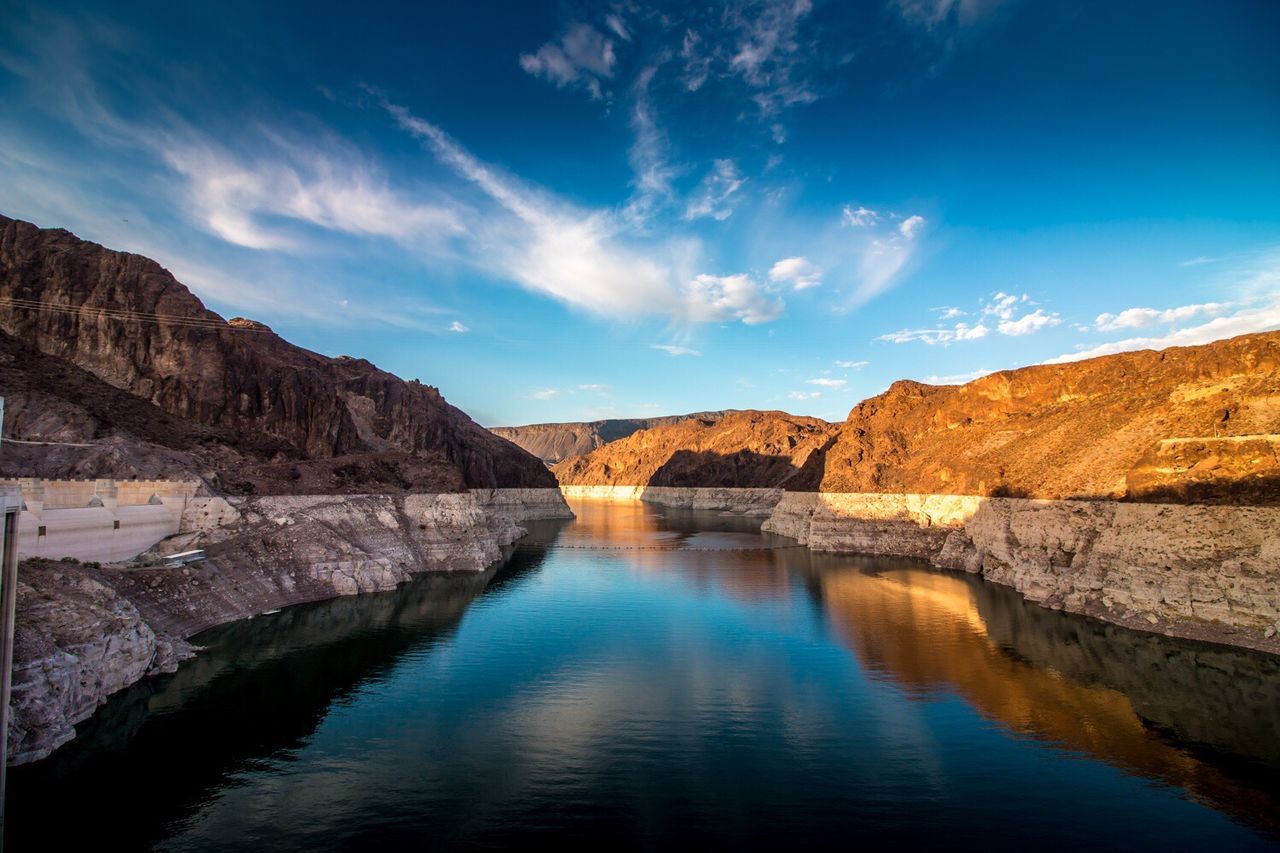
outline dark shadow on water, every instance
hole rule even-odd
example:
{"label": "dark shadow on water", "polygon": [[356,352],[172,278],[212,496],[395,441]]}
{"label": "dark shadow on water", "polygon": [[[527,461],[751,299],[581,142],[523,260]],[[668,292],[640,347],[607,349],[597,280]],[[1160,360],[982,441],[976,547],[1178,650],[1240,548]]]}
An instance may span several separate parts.
{"label": "dark shadow on water", "polygon": [[[447,640],[477,597],[501,594],[538,571],[545,558],[545,550],[518,550],[499,566],[480,573],[424,573],[396,590],[300,605],[273,614],[214,628],[192,638],[205,649],[171,676],[147,680],[119,693],[79,728],[76,739],[41,763],[10,769],[6,837],[11,849],[95,849],[108,826],[115,849],[145,849],[165,837],[169,828],[193,811],[228,776],[302,745],[334,704],[385,675],[407,654],[421,652]],[[538,533],[552,542],[558,533],[554,524],[542,524]]]}

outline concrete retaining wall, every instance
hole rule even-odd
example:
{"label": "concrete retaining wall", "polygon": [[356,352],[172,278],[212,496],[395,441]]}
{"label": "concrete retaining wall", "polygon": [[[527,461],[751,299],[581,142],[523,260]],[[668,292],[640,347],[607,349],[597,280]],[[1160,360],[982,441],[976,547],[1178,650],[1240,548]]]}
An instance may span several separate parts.
{"label": "concrete retaining wall", "polygon": [[20,558],[38,557],[52,559],[68,557],[88,562],[112,562],[129,559],[179,531],[181,519],[187,502],[198,491],[199,483],[179,481],[50,480],[23,478],[0,483],[20,489],[24,506],[19,523],[18,550]]}
{"label": "concrete retaining wall", "polygon": [[784,494],[781,488],[666,487],[656,486],[597,486],[563,485],[560,490],[568,499],[619,501],[640,501],[678,508],[740,513],[751,516],[767,517]]}

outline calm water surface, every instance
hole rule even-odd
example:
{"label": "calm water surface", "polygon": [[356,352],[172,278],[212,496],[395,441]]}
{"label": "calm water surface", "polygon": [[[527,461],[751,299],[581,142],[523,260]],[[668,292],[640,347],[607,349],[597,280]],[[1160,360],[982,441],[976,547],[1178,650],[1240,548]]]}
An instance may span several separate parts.
{"label": "calm water surface", "polygon": [[54,758],[10,773],[10,849],[305,850],[499,846],[538,838],[577,845],[773,847],[875,842],[950,849],[1102,846],[1138,849],[1266,848],[1280,840],[1280,659],[1131,632],[1026,605],[1008,590],[904,560],[820,556],[759,533],[757,522],[643,506],[580,503],[577,522],[539,525],[504,566],[481,575],[424,576],[392,593],[308,605],[213,630],[196,639],[209,649],[169,678],[137,686],[112,700]]}

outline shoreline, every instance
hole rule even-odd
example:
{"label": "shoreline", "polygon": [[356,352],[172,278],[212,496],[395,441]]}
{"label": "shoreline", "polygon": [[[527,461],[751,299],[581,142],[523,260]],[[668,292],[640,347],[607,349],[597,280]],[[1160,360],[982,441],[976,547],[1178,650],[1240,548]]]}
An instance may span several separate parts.
{"label": "shoreline", "polygon": [[[75,725],[89,717],[110,696],[148,676],[169,673],[194,653],[187,639],[203,630],[288,606],[351,595],[392,590],[419,574],[437,571],[483,571],[502,561],[506,549],[527,533],[521,522],[573,516],[558,489],[483,489],[460,493],[392,495],[270,496],[255,498],[194,498],[184,510],[179,532],[133,560],[106,566],[51,559],[25,560],[20,574],[9,752],[12,766],[41,759],[75,737]],[[177,567],[162,566],[159,554],[203,548],[206,560]]]}
{"label": "shoreline", "polygon": [[1280,542],[1268,533],[1280,529],[1280,508],[1032,499],[945,495],[785,492],[780,489],[722,489],[627,486],[563,486],[568,499],[640,502],[666,506],[738,512],[747,505],[756,516],[768,492],[777,497],[762,525],[762,532],[785,536],[817,552],[916,557],[944,570],[970,572],[1019,592],[1026,600],[1050,610],[1063,610],[1140,631],[1234,647],[1280,656]]}

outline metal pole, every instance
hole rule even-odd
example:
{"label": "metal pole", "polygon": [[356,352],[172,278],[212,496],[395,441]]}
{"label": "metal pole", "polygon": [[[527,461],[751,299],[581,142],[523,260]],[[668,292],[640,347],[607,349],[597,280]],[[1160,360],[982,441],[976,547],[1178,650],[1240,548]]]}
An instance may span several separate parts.
{"label": "metal pole", "polygon": [[[10,702],[14,635],[15,631],[18,527],[22,504],[20,493],[13,504],[11,495],[0,493],[0,506],[3,510],[2,540],[0,540],[0,657],[0,851],[3,851],[5,832],[5,804],[7,793],[8,736],[10,720]],[[3,429],[4,400],[0,397],[0,437]]]}
{"label": "metal pole", "polygon": [[18,523],[21,503],[15,507],[9,506],[7,497],[0,497],[5,503],[3,530],[3,568],[0,577],[0,851],[3,847],[5,823],[5,806],[8,753],[7,742],[10,720],[10,702],[16,610],[16,600]]}

